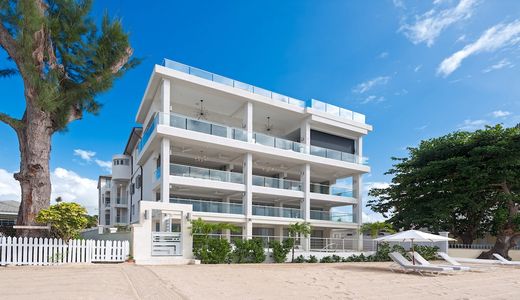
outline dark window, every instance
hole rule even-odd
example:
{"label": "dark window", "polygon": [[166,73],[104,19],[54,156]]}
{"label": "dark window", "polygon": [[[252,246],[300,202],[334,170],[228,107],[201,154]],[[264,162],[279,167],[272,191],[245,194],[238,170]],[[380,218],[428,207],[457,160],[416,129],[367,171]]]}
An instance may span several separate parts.
{"label": "dark window", "polygon": [[314,130],[311,130],[311,145],[325,148],[344,152],[348,153],[355,154],[355,141],[352,139],[342,137],[322,132]]}

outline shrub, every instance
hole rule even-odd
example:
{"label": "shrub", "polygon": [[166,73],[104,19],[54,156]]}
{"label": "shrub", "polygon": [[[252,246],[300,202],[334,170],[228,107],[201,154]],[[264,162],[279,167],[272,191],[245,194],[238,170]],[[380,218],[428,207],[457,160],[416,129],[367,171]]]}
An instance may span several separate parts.
{"label": "shrub", "polygon": [[310,255],[309,259],[305,260],[309,263],[318,263],[318,258],[317,260],[316,256],[312,255]]}
{"label": "shrub", "polygon": [[235,248],[233,251],[232,256],[233,262],[240,263],[261,263],[265,260],[266,256],[264,252],[263,244],[261,239],[253,239],[249,240],[234,240]]}
{"label": "shrub", "polygon": [[339,256],[334,254],[333,256],[332,254],[332,258],[333,262],[341,262],[341,257]]}
{"label": "shrub", "polygon": [[299,255],[299,256],[295,258],[294,263],[305,263],[306,261],[305,257],[303,255]]}
{"label": "shrub", "polygon": [[330,256],[327,256],[323,257],[320,261],[320,263],[333,263],[334,261],[332,257]]}
{"label": "shrub", "polygon": [[414,245],[414,251],[417,252],[423,257],[427,260],[433,260],[437,258],[437,253],[439,249],[439,247],[435,246],[430,246]]}
{"label": "shrub", "polygon": [[87,224],[88,224],[87,211],[84,207],[79,204],[71,202],[61,202],[39,211],[36,217],[36,222],[43,225],[50,224],[51,226],[51,234],[53,237],[60,238],[66,241],[74,238],[78,238],[82,229],[86,228]]}
{"label": "shrub", "polygon": [[[398,244],[391,246],[387,243],[382,243],[378,245],[378,249],[376,253],[367,257],[362,254],[358,255],[353,255],[345,259],[342,259],[343,262],[377,262],[390,261],[389,253],[394,252],[400,252],[403,256],[407,256],[407,252],[408,252],[405,248]],[[430,260],[435,258],[439,247],[433,246],[418,246],[414,245],[415,251],[422,255],[425,259]]]}
{"label": "shrub", "polygon": [[231,251],[231,246],[229,242],[225,239],[216,238],[208,239],[207,247],[200,248],[198,259],[199,258],[203,264],[218,264],[225,263],[229,262],[229,258]]}
{"label": "shrub", "polygon": [[289,253],[291,249],[293,244],[293,240],[291,239],[286,239],[281,243],[278,241],[271,241],[269,246],[273,249],[273,259],[275,263],[281,263],[285,262],[287,258],[287,254]]}

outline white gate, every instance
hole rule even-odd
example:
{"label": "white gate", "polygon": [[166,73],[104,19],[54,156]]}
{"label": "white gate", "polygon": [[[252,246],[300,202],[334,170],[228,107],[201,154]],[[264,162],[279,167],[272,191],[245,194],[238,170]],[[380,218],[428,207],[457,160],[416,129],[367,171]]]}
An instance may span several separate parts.
{"label": "white gate", "polygon": [[0,237],[0,265],[52,265],[72,263],[111,262],[122,262],[126,260],[129,254],[129,241],[69,240],[68,243],[60,239],[56,239],[24,237]]}

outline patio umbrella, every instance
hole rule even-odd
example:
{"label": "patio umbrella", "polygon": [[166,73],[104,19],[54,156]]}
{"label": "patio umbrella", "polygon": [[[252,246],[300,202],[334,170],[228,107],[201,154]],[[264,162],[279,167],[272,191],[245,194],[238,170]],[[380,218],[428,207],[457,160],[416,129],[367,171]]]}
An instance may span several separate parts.
{"label": "patio umbrella", "polygon": [[[432,242],[451,241],[456,240],[451,238],[433,234],[427,233],[421,231],[415,230],[406,230],[408,231],[398,232],[398,233],[374,239],[377,241],[398,242],[411,242],[412,248],[412,253],[414,253],[414,242]],[[412,261],[414,265],[415,263],[414,256],[412,256]]]}

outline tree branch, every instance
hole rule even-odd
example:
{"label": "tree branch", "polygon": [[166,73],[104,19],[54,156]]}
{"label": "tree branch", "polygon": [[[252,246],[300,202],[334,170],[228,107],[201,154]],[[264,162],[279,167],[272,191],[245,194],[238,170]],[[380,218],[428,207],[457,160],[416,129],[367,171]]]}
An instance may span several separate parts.
{"label": "tree branch", "polygon": [[4,113],[0,113],[0,121],[8,125],[12,128],[17,132],[23,127],[23,124],[21,120],[14,118]]}
{"label": "tree branch", "polygon": [[16,42],[9,32],[1,22],[0,23],[0,45],[5,49],[7,53],[12,59],[16,61],[17,54],[16,51]]}

